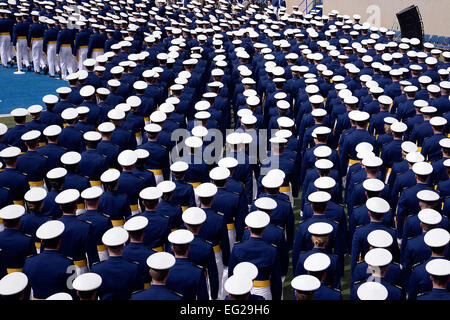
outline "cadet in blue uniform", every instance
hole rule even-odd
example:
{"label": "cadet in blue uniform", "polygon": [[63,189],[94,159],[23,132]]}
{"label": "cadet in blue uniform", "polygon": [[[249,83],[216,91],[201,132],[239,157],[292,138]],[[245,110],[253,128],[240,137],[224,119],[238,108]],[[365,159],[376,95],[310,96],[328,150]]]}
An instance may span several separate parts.
{"label": "cadet in blue uniform", "polygon": [[47,157],[37,152],[39,141],[38,141],[41,134],[38,130],[31,130],[23,135],[21,137],[27,147],[27,152],[19,156],[17,162],[17,170],[27,174],[28,184],[32,187],[44,187],[44,183],[43,179],[46,171],[47,165]]}
{"label": "cadet in blue uniform", "polygon": [[[403,288],[397,286],[390,283],[385,279],[385,275],[392,260],[392,254],[388,250],[381,248],[376,248],[367,252],[365,256],[365,261],[367,262],[368,266],[372,273],[367,282],[376,282],[381,284],[386,288],[388,293],[387,300],[400,300],[404,299],[404,293]],[[356,300],[358,289],[361,285],[361,282],[357,282],[352,286],[351,291],[351,300]]]}
{"label": "cadet in blue uniform", "polygon": [[43,130],[43,135],[47,138],[47,143],[43,146],[39,147],[37,150],[38,153],[46,157],[47,161],[46,171],[49,171],[57,167],[63,166],[60,160],[62,155],[68,150],[58,145],[58,137],[62,130],[58,125],[50,125]]}
{"label": "cadet in blue uniform", "polygon": [[319,288],[315,290],[313,300],[342,300],[342,296],[340,290],[335,288],[331,286],[327,286],[325,282],[326,277],[328,272],[331,271],[329,268],[331,264],[331,259],[327,254],[323,253],[313,253],[305,259],[304,264],[304,268],[308,273],[310,275],[314,276],[322,282]]}
{"label": "cadet in blue uniform", "polygon": [[135,152],[137,156],[137,160],[133,169],[133,174],[140,177],[144,179],[144,187],[147,187],[156,186],[155,176],[152,171],[147,170],[145,167],[146,161],[149,156],[150,155],[148,151],[144,149],[136,149]]}
{"label": "cadet in blue uniform", "polygon": [[19,172],[16,168],[17,164],[17,160],[20,153],[20,149],[16,147],[7,147],[0,152],[0,156],[3,160],[5,164],[5,168],[0,174],[0,185],[4,187],[8,188],[12,198],[15,204],[24,205],[24,194],[28,191],[29,187],[26,174]]}
{"label": "cadet in blue uniform", "polygon": [[90,272],[77,276],[72,283],[73,289],[76,290],[77,297],[82,301],[85,300],[89,300],[93,301],[98,300],[98,290],[102,283],[102,277],[95,273]]}
{"label": "cadet in blue uniform", "polygon": [[28,113],[27,109],[21,108],[17,108],[13,110],[12,109],[11,114],[13,117],[15,125],[14,127],[9,129],[4,135],[3,139],[3,143],[8,145],[13,146],[20,148],[22,152],[26,152],[26,147],[24,143],[21,139],[21,136],[29,130],[25,127],[26,117]]}
{"label": "cadet in blue uniform", "polygon": [[166,281],[167,288],[182,293],[185,300],[208,300],[208,294],[205,275],[202,267],[194,264],[188,257],[188,255],[190,248],[190,244],[194,238],[194,236],[189,230],[177,230],[169,234],[168,239],[171,244],[171,249],[176,259],[176,263],[171,269],[172,271]]}
{"label": "cadet in blue uniform", "polygon": [[426,267],[429,262],[438,259],[445,259],[445,252],[448,246],[450,239],[450,234],[446,229],[436,228],[427,232],[424,238],[424,242],[431,249],[431,256],[426,260],[418,263],[412,266],[407,289],[408,289],[408,300],[416,300],[419,294],[429,291],[434,287]]}
{"label": "cadet in blue uniform", "polygon": [[68,189],[59,193],[55,198],[55,202],[60,205],[63,213],[62,217],[58,220],[64,223],[65,227],[64,232],[61,237],[61,243],[60,252],[72,258],[77,269],[78,274],[84,273],[88,270],[88,266],[92,266],[93,263],[99,260],[92,228],[89,222],[77,219],[75,214],[77,207],[77,202],[80,196],[79,190],[73,189]]}
{"label": "cadet in blue uniform", "polygon": [[26,206],[28,212],[21,218],[20,225],[20,230],[26,234],[28,234],[31,236],[36,248],[36,249],[39,254],[40,245],[40,241],[36,237],[36,230],[44,223],[50,220],[50,219],[43,210],[43,201],[47,195],[47,191],[42,188],[32,188],[25,194]]}
{"label": "cadet in blue uniform", "polygon": [[145,229],[148,224],[148,219],[143,216],[137,216],[129,219],[124,225],[124,229],[128,231],[130,241],[125,247],[122,256],[126,259],[130,261],[134,261],[139,262],[139,271],[143,280],[144,284],[144,289],[148,289],[150,286],[150,280],[149,269],[147,265],[146,261],[148,257],[156,252],[156,251],[147,247],[143,242],[145,233]]}
{"label": "cadet in blue uniform", "polygon": [[128,198],[128,203],[130,207],[131,212],[133,215],[141,212],[138,203],[138,196],[139,192],[143,189],[144,183],[144,179],[132,173],[133,168],[137,160],[137,156],[135,152],[131,150],[124,150],[119,154],[118,159],[118,163],[122,166],[122,171],[118,180],[118,192],[126,193]]}
{"label": "cadet in blue uniform", "polygon": [[150,269],[150,276],[152,280],[150,288],[140,292],[134,293],[131,298],[131,300],[181,300],[183,296],[179,293],[169,290],[166,286],[166,282],[170,273],[170,269],[175,265],[176,261],[175,257],[169,253],[163,252],[159,252],[150,256],[147,260],[147,264]]}
{"label": "cadet in blue uniform", "polygon": [[158,203],[162,193],[157,187],[149,187],[144,189],[139,193],[139,197],[142,199],[143,209],[142,213],[140,213],[136,216],[145,216],[148,220],[148,224],[144,231],[145,232],[144,239],[144,244],[155,251],[162,252],[167,248],[167,237],[170,232],[169,225],[170,222],[169,217],[159,213],[157,209]]}
{"label": "cadet in blue uniform", "polygon": [[85,141],[86,149],[81,155],[81,159],[79,163],[80,174],[87,177],[90,181],[91,186],[98,186],[102,183],[100,181],[100,177],[108,168],[107,161],[106,157],[96,150],[98,144],[101,139],[101,134],[95,131],[91,131],[84,133],[83,137]]}
{"label": "cadet in blue uniform", "polygon": [[119,146],[111,142],[111,137],[112,133],[116,127],[110,122],[104,122],[98,126],[97,130],[101,133],[102,137],[101,141],[97,144],[97,151],[104,155],[106,157],[107,163],[109,169],[115,168],[116,169],[121,169],[117,161],[117,158],[120,152]]}
{"label": "cadet in blue uniform", "polygon": [[6,301],[17,301],[28,300],[26,292],[26,289],[28,285],[28,277],[24,273],[20,272],[14,272],[3,277],[0,281],[0,294],[1,300]]}
{"label": "cadet in blue uniform", "polygon": [[310,251],[302,252],[299,256],[297,264],[293,274],[295,276],[308,273],[307,272],[304,266],[305,260],[310,256],[316,253],[322,253],[328,256],[330,260],[330,265],[326,269],[326,276],[321,282],[333,288],[340,288],[340,279],[342,275],[338,267],[337,256],[332,254],[328,253],[326,249],[329,239],[329,235],[333,231],[333,227],[327,223],[319,222],[313,224],[309,226],[308,231],[311,235],[311,239],[313,243],[314,247]]}
{"label": "cadet in blue uniform", "polygon": [[107,212],[110,217],[113,226],[123,226],[125,218],[129,217],[131,214],[130,205],[129,207],[127,194],[118,192],[118,180],[120,176],[120,172],[116,169],[109,169],[102,174],[100,178],[103,184],[105,191],[100,198],[100,202],[99,209],[102,212]]}
{"label": "cadet in blue uniform", "polygon": [[61,117],[65,120],[65,127],[63,128],[58,141],[61,146],[66,148],[69,151],[75,151],[81,153],[83,149],[83,134],[77,129],[73,126],[76,124],[78,113],[74,108],[67,108],[61,113]]}
{"label": "cadet in blue uniform", "polygon": [[88,188],[81,192],[81,198],[83,198],[85,205],[85,213],[77,216],[78,219],[85,221],[90,223],[92,231],[92,235],[94,239],[100,261],[106,260],[107,256],[107,252],[101,240],[101,238],[106,231],[112,228],[112,224],[108,215],[98,211],[99,203],[99,199],[103,193],[103,191],[101,187],[96,186]]}
{"label": "cadet in blue uniform", "polygon": [[245,274],[241,274],[237,275],[235,274],[226,280],[224,288],[228,294],[225,299],[226,300],[266,300],[262,297],[257,295],[252,294],[251,291],[253,288],[253,284],[252,280],[249,276]]}
{"label": "cadet in blue uniform", "polygon": [[172,174],[172,181],[175,183],[176,187],[171,198],[171,202],[182,207],[182,211],[185,211],[187,208],[196,206],[195,199],[195,195],[193,186],[184,181],[185,173],[188,170],[189,166],[186,162],[180,161],[175,161],[170,167]]}
{"label": "cadet in blue uniform", "polygon": [[[370,251],[374,248],[381,248],[389,250],[392,246],[394,240],[391,235],[387,232],[383,230],[374,230],[368,234],[367,241],[370,246]],[[392,261],[389,265],[388,270],[385,275],[385,279],[389,282],[395,285],[398,285],[406,289],[407,285],[407,275],[401,267],[399,263]],[[363,259],[357,263],[355,268],[352,272],[352,285],[358,281],[366,280],[372,274],[369,272],[367,263]]]}
{"label": "cadet in blue uniform", "polygon": [[108,254],[108,259],[93,265],[90,272],[96,273],[102,277],[102,284],[99,289],[99,295],[101,300],[129,300],[133,291],[143,289],[143,280],[139,270],[139,263],[134,261],[127,261],[122,255],[124,250],[124,246],[129,237],[127,231],[120,227],[113,227],[103,234],[102,239],[103,244],[107,246]]}
{"label": "cadet in blue uniform", "polygon": [[426,267],[426,271],[430,274],[430,278],[433,284],[432,290],[418,297],[417,300],[450,300],[450,294],[447,287],[449,279],[450,271],[450,261],[446,259],[435,259],[427,263]]}
{"label": "cadet in blue uniform", "polygon": [[291,282],[291,286],[293,287],[294,291],[295,300],[313,300],[315,295],[315,291],[321,286],[320,280],[313,276],[308,274],[304,274],[295,277]]}
{"label": "cadet in blue uniform", "polygon": [[161,199],[157,207],[157,211],[161,214],[169,217],[169,226],[171,231],[178,229],[182,224],[182,210],[181,206],[172,203],[171,200],[173,196],[173,193],[176,187],[175,183],[171,181],[162,181],[156,186],[162,193]]}
{"label": "cadet in blue uniform", "polygon": [[[367,239],[368,234],[374,230],[382,230],[386,231],[395,239],[395,231],[384,225],[382,223],[383,216],[389,211],[390,207],[388,202],[381,198],[375,197],[367,200],[366,205],[370,218],[370,223],[364,226],[357,227],[352,239],[351,256],[351,270],[353,271],[359,259],[367,253],[369,249],[369,245]],[[394,242],[389,249],[392,253],[394,261],[398,261],[399,257],[399,252],[398,247]]]}
{"label": "cadet in blue uniform", "polygon": [[159,143],[158,138],[161,131],[161,126],[152,123],[145,126],[144,129],[146,133],[147,141],[138,147],[139,149],[143,149],[148,151],[150,155],[147,159],[145,167],[148,170],[153,172],[157,183],[161,182],[163,180],[168,180],[169,176],[169,154],[166,146]]}
{"label": "cadet in blue uniform", "polygon": [[25,207],[18,205],[8,205],[0,210],[0,218],[3,219],[3,224],[5,228],[0,234],[0,246],[2,258],[7,273],[18,272],[22,271],[26,257],[36,253],[33,239],[31,235],[22,233],[19,228],[21,218],[25,213]]}
{"label": "cadet in blue uniform", "polygon": [[228,277],[232,276],[234,268],[238,263],[245,261],[253,263],[258,269],[258,275],[254,281],[254,285],[258,290],[253,291],[267,300],[280,300],[282,286],[280,268],[280,263],[277,250],[274,246],[264,241],[262,237],[266,227],[270,222],[270,217],[266,213],[260,212],[253,212],[248,215],[245,220],[250,232],[250,238],[240,243],[236,243],[230,256],[230,260],[228,266]]}
{"label": "cadet in blue uniform", "polygon": [[60,254],[59,249],[61,241],[61,236],[65,228],[63,223],[59,221],[48,221],[41,225],[36,232],[36,237],[41,240],[41,253],[27,258],[24,266],[23,271],[27,276],[29,280],[29,284],[32,290],[34,300],[41,300],[45,299],[53,294],[60,292],[65,292],[70,293],[67,283],[68,279],[75,271],[72,259],[64,256]]}

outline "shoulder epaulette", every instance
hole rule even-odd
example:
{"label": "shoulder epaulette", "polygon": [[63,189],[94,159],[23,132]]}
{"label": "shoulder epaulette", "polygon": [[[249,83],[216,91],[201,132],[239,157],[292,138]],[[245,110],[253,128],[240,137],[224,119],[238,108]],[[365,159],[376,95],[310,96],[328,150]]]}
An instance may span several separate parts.
{"label": "shoulder epaulette", "polygon": [[417,294],[416,298],[417,297],[423,296],[427,293],[424,292]]}
{"label": "shoulder epaulette", "polygon": [[212,245],[212,242],[208,240],[203,239],[203,241],[211,245]]}
{"label": "shoulder epaulette", "polygon": [[159,145],[165,149],[167,149],[167,146],[161,144]]}
{"label": "shoulder epaulette", "polygon": [[89,177],[83,175],[81,176],[89,180]]}
{"label": "shoulder epaulette", "polygon": [[393,286],[401,290],[402,290],[404,289],[400,286],[395,284],[392,284]]}
{"label": "shoulder epaulette", "polygon": [[172,293],[182,298],[183,298],[183,295],[182,294],[175,291],[171,290]]}
{"label": "shoulder epaulette", "polygon": [[223,216],[224,216],[224,213],[220,212],[216,212],[218,215]]}
{"label": "shoulder epaulette", "polygon": [[25,236],[30,238],[33,237],[29,234],[25,233],[23,233]]}
{"label": "shoulder epaulette", "polygon": [[203,266],[196,264],[192,263],[192,265],[202,270],[203,270]]}
{"label": "shoulder epaulette", "polygon": [[341,290],[339,289],[330,287],[330,289],[332,289],[333,291],[337,291],[335,292],[341,293]]}
{"label": "shoulder epaulette", "polygon": [[275,244],[271,243],[269,244],[276,248],[277,248],[279,247]]}
{"label": "shoulder epaulette", "polygon": [[273,225],[277,228],[279,228],[279,229],[284,231],[284,228],[278,225]]}
{"label": "shoulder epaulette", "polygon": [[[98,261],[93,263],[92,265],[94,266],[95,265],[102,263],[103,261]],[[105,260],[104,260],[105,261]]]}
{"label": "shoulder epaulette", "polygon": [[34,256],[37,256],[37,254],[32,254],[30,255],[29,255],[25,258],[30,258]]}
{"label": "shoulder epaulette", "polygon": [[280,200],[290,203],[290,200],[285,198],[281,198]]}
{"label": "shoulder epaulette", "polygon": [[140,292],[145,291],[143,290],[137,290],[131,293],[133,294],[131,295],[136,294]]}
{"label": "shoulder epaulette", "polygon": [[62,149],[67,150],[68,150],[68,149],[62,146],[60,146]]}
{"label": "shoulder epaulette", "polygon": [[363,225],[357,225],[355,229],[365,226]]}
{"label": "shoulder epaulette", "polygon": [[128,260],[128,261],[137,265],[139,265],[141,264],[137,261],[132,260]]}
{"label": "shoulder epaulette", "polygon": [[357,265],[365,262],[364,260],[360,260],[362,261],[358,261],[357,264]]}
{"label": "shoulder epaulette", "polygon": [[119,145],[115,144],[111,144],[114,146],[118,148],[120,148]]}
{"label": "shoulder epaulette", "polygon": [[92,222],[87,220],[78,220],[84,222],[90,225],[92,225]]}
{"label": "shoulder epaulette", "polygon": [[107,158],[107,156],[103,154],[99,154],[104,158]]}
{"label": "shoulder epaulette", "polygon": [[397,262],[391,262],[391,264],[398,266],[400,269],[401,267],[401,265]]}
{"label": "shoulder epaulette", "polygon": [[232,193],[239,196],[239,193],[234,191],[231,191]]}
{"label": "shoulder epaulette", "polygon": [[17,171],[19,173],[25,176],[27,176],[27,174],[23,172]]}
{"label": "shoulder epaulette", "polygon": [[72,257],[66,256],[61,254],[61,256],[71,261],[73,261],[73,258]]}
{"label": "shoulder epaulette", "polygon": [[134,176],[142,180],[146,180],[145,179],[139,176],[136,175]]}
{"label": "shoulder epaulette", "polygon": [[43,154],[38,154],[41,156],[47,159],[48,159],[48,156],[47,156]]}
{"label": "shoulder epaulette", "polygon": [[99,213],[102,215],[108,218],[110,218],[110,215],[103,213]]}
{"label": "shoulder epaulette", "polygon": [[355,281],[354,284],[355,285],[359,284],[366,281],[367,280],[357,280],[359,281]]}
{"label": "shoulder epaulette", "polygon": [[355,182],[354,185],[357,185],[362,183],[364,181],[357,181],[359,182]]}
{"label": "shoulder epaulette", "polygon": [[170,217],[166,215],[162,214],[160,215],[163,217],[169,219]]}
{"label": "shoulder epaulette", "polygon": [[8,191],[10,191],[10,188],[3,186],[0,188],[5,189]]}

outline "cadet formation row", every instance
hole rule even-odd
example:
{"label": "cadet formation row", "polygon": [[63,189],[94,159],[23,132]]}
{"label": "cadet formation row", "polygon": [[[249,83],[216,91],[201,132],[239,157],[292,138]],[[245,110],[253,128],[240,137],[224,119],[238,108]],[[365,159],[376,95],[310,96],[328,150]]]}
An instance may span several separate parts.
{"label": "cadet formation row", "polygon": [[[0,216],[3,230],[0,234],[0,295],[5,299],[188,299],[257,299],[340,300],[345,257],[350,256],[351,300],[449,299],[450,140],[447,136],[450,117],[450,54],[414,39],[393,40],[394,32],[361,23],[358,14],[351,17],[336,13],[310,15],[295,11],[289,15],[270,6],[262,9],[252,3],[247,7],[209,0],[203,5],[195,1],[186,5],[157,2],[92,1],[73,6],[73,2],[58,1],[58,6],[40,1],[3,4],[1,27],[13,12],[19,23],[30,16],[46,23],[55,30],[63,75],[68,84],[42,97],[42,104],[12,110],[15,127],[0,126]],[[80,59],[79,37],[93,33],[78,72],[69,62],[64,70],[62,49],[72,56],[74,47]],[[294,297],[283,297],[282,287],[291,266]],[[96,38],[105,33],[109,39],[98,47]],[[79,29],[67,29],[67,23],[74,20]],[[11,57],[2,53],[3,64]]]}

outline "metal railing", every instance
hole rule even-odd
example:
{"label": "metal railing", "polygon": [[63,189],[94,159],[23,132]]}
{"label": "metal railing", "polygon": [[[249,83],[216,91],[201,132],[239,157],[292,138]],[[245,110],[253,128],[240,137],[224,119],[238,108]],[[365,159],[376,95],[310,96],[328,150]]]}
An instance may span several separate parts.
{"label": "metal railing", "polygon": [[[301,7],[306,1],[305,8],[303,11],[303,13],[307,14],[308,13],[317,5],[323,4],[321,0],[309,0],[311,1],[306,0],[302,0],[298,7]],[[311,10],[310,8],[311,6]]]}

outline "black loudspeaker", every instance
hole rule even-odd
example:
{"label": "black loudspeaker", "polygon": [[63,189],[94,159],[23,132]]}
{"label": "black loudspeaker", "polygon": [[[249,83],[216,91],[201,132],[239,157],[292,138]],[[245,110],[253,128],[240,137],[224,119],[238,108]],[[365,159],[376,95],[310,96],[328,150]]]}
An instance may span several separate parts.
{"label": "black loudspeaker", "polygon": [[420,40],[422,46],[423,38],[423,25],[420,13],[418,7],[414,5],[406,8],[396,14],[400,26],[402,37],[410,38],[416,38]]}

